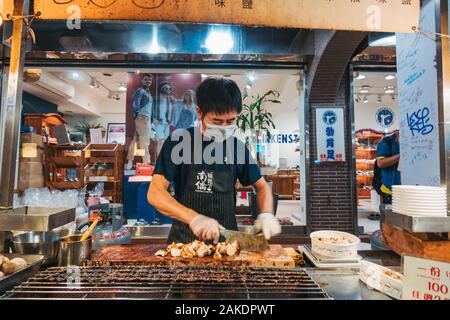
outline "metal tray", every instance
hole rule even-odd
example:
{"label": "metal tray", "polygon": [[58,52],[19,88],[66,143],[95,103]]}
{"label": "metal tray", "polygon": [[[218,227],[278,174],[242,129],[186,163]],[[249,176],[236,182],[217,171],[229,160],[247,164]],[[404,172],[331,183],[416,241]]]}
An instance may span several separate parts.
{"label": "metal tray", "polygon": [[32,255],[10,254],[1,254],[6,257],[10,259],[19,257],[24,259],[27,263],[26,267],[14,273],[7,276],[0,280],[0,298],[6,291],[11,289],[15,286],[18,285],[29,278],[31,276],[38,272],[42,264],[44,259],[44,255]]}

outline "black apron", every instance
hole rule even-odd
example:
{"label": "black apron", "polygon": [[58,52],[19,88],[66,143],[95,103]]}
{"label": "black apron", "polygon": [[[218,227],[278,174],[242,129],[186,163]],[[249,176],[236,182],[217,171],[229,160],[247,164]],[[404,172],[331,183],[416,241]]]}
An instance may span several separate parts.
{"label": "black apron", "polygon": [[[230,230],[238,230],[235,214],[236,198],[235,184],[236,180],[236,167],[232,164],[217,164],[207,165],[191,164],[189,167],[189,173],[184,192],[180,199],[176,199],[185,206],[194,210],[199,213],[217,220],[221,225]],[[168,243],[177,242],[188,243],[197,239],[187,224],[174,219],[168,238]]]}

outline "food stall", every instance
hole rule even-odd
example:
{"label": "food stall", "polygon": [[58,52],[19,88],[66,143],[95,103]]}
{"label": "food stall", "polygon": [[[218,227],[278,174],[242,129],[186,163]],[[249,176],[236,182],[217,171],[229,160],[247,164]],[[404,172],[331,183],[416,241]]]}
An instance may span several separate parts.
{"label": "food stall", "polygon": [[[15,151],[7,155],[1,154],[2,168],[1,205],[7,208],[0,213],[0,244],[17,252],[23,248],[22,254],[2,253],[0,264],[3,271],[0,288],[1,300],[33,299],[40,300],[62,299],[260,299],[380,299],[399,298],[399,294],[386,293],[380,286],[380,282],[370,285],[380,290],[373,291],[364,283],[374,273],[387,276],[393,284],[400,279],[400,257],[390,252],[371,251],[356,235],[337,231],[318,233],[289,242],[293,237],[285,239],[283,245],[274,240],[269,244],[256,236],[247,242],[225,236],[217,246],[200,242],[161,244],[162,235],[168,230],[157,225],[151,230],[134,226],[124,227],[126,223],[120,206],[103,202],[101,196],[87,203],[90,226],[84,230],[77,226],[67,226],[75,221],[75,209],[59,208],[50,209],[12,208],[14,184],[14,175],[7,172],[5,162],[15,174]],[[187,66],[205,67],[208,61],[221,61],[224,57],[190,52],[171,57],[171,52],[152,56],[153,53],[110,53],[98,54],[92,48],[85,53],[77,52],[76,47],[87,42],[74,43],[72,52],[62,52],[44,43],[40,49],[29,53],[25,62],[25,24],[18,18],[14,23],[6,97],[2,97],[15,111],[15,118],[7,118],[5,133],[17,136],[21,87],[21,70],[25,64],[53,64],[57,65],[84,64],[134,64],[141,67],[147,63],[155,65],[161,64],[161,58],[170,67],[188,59]],[[304,53],[291,54],[283,42],[278,42],[270,55],[264,56],[255,47],[226,56],[230,64],[238,64],[250,59],[252,67],[296,68],[302,70],[307,60]],[[46,19],[61,19],[65,14],[65,4],[36,3],[47,9],[41,12],[41,31]],[[211,13],[196,6],[197,12],[204,12],[205,16],[192,18],[196,22],[211,22]],[[304,177],[299,180],[289,177],[292,184],[306,181],[307,173],[306,158],[309,148],[300,153],[305,159]],[[19,2],[23,7],[15,7],[17,15],[28,16],[28,1]],[[88,13],[90,20],[101,19],[100,12],[83,7],[83,14]],[[7,150],[17,151],[17,141],[3,139]],[[127,20],[122,14],[126,13],[131,21],[130,12],[116,9],[114,19]],[[374,262],[378,266],[371,266],[366,278],[361,272],[365,262]],[[38,236],[26,237],[15,231],[47,232]],[[221,22],[242,24],[242,17],[236,21],[226,19]],[[358,25],[346,28],[361,29],[365,22]],[[175,10],[171,19],[176,21],[179,16]],[[302,198],[306,206],[308,197],[306,192]],[[298,235],[298,229],[292,229],[292,235]],[[288,192],[289,197],[296,198],[294,192]],[[406,26],[392,27],[405,31]],[[346,29],[345,24],[332,27]],[[233,236],[251,237],[244,233]],[[261,246],[251,247],[261,240]],[[210,10],[221,10],[211,5]],[[149,15],[154,20],[162,17]],[[299,88],[306,83],[299,81]],[[288,26],[297,26],[295,21]],[[258,20],[255,24],[265,24]],[[249,57],[256,52],[257,57]],[[103,227],[108,232],[101,233]],[[25,244],[31,245],[27,250]],[[82,152],[93,152],[88,149]]]}

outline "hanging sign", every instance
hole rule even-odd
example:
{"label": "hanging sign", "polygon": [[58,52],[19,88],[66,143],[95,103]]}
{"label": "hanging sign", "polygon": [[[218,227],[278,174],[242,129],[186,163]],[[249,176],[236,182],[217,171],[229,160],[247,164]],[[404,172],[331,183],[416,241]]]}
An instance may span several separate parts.
{"label": "hanging sign", "polygon": [[40,12],[40,19],[73,20],[125,20],[206,23],[216,23],[316,29],[349,30],[389,32],[413,32],[413,27],[417,27],[419,20],[420,0],[401,1],[397,0],[360,0],[356,1],[328,0],[181,0],[174,1],[165,0],[34,0],[35,12]]}
{"label": "hanging sign", "polygon": [[0,26],[5,19],[6,19],[8,14],[12,16],[14,11],[14,1],[12,0],[1,0],[0,3],[0,15],[1,13],[0,20]]}
{"label": "hanging sign", "polygon": [[[438,79],[436,67],[436,41],[433,36],[418,34],[397,34],[397,56],[399,104],[400,156],[401,183],[407,185],[440,186],[440,165],[438,91]],[[430,1],[421,8],[421,17],[420,26],[422,30],[435,31],[435,8],[434,1]]]}
{"label": "hanging sign", "polygon": [[321,162],[344,162],[345,160],[344,122],[343,108],[316,108],[316,122],[317,160]]}
{"label": "hanging sign", "polygon": [[409,256],[403,256],[403,290],[402,299],[407,300],[450,300],[450,264],[433,260],[413,257]]}

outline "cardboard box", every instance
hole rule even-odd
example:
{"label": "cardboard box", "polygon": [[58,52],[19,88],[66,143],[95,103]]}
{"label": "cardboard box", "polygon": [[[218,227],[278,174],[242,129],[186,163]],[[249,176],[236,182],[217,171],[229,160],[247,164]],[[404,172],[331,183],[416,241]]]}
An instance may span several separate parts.
{"label": "cardboard box", "polygon": [[22,161],[22,159],[19,163],[19,178],[18,189],[22,191],[31,188],[41,188],[45,187],[44,175],[43,166],[42,162],[38,162]]}
{"label": "cardboard box", "polygon": [[34,143],[36,144],[38,148],[44,148],[44,141],[43,136],[33,133],[21,133],[20,138],[20,143]]}

